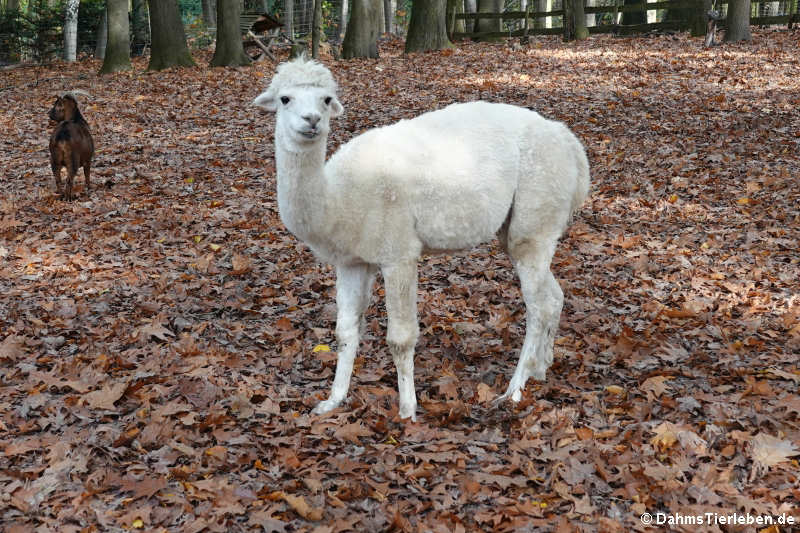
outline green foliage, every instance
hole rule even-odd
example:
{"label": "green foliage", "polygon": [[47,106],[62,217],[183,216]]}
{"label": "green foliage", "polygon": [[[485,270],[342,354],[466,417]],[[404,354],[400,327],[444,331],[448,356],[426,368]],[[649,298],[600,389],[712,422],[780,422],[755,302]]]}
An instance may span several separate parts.
{"label": "green foliage", "polygon": [[178,0],[178,5],[184,25],[188,25],[193,23],[198,19],[202,18],[202,5],[201,0]]}
{"label": "green foliage", "polygon": [[407,32],[410,21],[412,6],[412,0],[398,0],[396,10],[394,14],[394,21],[397,26],[402,29],[401,33]]}
{"label": "green foliage", "polygon": [[60,2],[54,6],[49,6],[45,0],[31,0],[33,4],[27,13],[21,10],[0,12],[0,62],[17,62],[26,60],[47,61],[60,52],[63,46],[62,30],[63,18],[63,10]]}
{"label": "green foliage", "polygon": [[[0,12],[0,62],[9,63],[31,60],[40,62],[49,60],[59,55],[63,48],[64,2],[60,1],[51,5],[45,0],[31,0],[26,9]],[[81,0],[78,16],[78,41],[79,51],[91,51],[96,41],[97,31],[106,6],[104,0]]]}
{"label": "green foliage", "polygon": [[201,49],[208,48],[214,41],[216,37],[216,31],[211,31],[206,27],[201,18],[196,18],[188,24],[185,24],[185,29],[187,40],[187,44],[190,48],[197,49]]}
{"label": "green foliage", "polygon": [[30,32],[26,43],[34,61],[45,62],[60,54],[63,48],[63,37],[62,33],[63,17],[63,6],[61,2],[53,6],[49,6],[45,0],[39,0],[35,4],[29,15],[24,15]]}
{"label": "green foliage", "polygon": [[0,63],[13,63],[21,61],[22,42],[21,31],[24,20],[20,11],[17,10],[13,11],[0,11]]}
{"label": "green foliage", "polygon": [[96,43],[98,30],[105,12],[105,0],[81,0],[78,15],[78,50],[91,53],[94,49]]}

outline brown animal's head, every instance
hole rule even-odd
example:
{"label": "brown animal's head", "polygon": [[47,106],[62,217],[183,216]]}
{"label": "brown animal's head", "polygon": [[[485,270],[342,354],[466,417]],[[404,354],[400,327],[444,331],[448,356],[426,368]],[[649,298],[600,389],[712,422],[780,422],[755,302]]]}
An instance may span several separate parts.
{"label": "brown animal's head", "polygon": [[65,94],[65,95],[57,97],[55,102],[48,115],[51,120],[57,122],[75,120],[77,116],[80,116],[77,102],[74,96],[70,94]]}

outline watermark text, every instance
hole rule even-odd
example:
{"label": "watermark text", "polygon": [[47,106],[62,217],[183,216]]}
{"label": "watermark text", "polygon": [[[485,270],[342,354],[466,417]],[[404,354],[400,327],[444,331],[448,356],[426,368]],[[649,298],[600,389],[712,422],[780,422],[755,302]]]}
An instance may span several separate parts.
{"label": "watermark text", "polygon": [[710,512],[698,514],[689,514],[656,512],[642,514],[640,520],[645,525],[659,526],[698,525],[751,525],[755,526],[788,525],[800,524],[800,520],[791,514],[771,515],[754,515],[747,513],[720,513]]}

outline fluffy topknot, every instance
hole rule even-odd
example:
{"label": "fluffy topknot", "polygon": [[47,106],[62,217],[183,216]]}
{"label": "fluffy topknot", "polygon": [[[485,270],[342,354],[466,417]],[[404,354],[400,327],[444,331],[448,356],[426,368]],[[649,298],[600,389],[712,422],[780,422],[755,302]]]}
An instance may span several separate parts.
{"label": "fluffy topknot", "polygon": [[323,65],[303,55],[293,60],[279,65],[271,82],[268,90],[276,92],[282,87],[293,86],[311,86],[327,88],[336,93],[337,89],[337,84],[329,70]]}

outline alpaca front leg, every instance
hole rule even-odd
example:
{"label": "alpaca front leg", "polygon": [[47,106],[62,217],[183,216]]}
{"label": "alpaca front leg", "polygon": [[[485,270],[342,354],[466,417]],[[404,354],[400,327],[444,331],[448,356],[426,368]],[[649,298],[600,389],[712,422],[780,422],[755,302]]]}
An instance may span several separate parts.
{"label": "alpaca front leg", "polygon": [[386,303],[388,317],[387,342],[395,364],[398,376],[399,414],[401,418],[410,418],[415,422],[417,403],[414,382],[414,349],[419,333],[419,327],[417,319],[417,271],[416,262],[382,267],[382,271],[385,283]]}
{"label": "alpaca front leg", "polygon": [[369,295],[374,279],[374,269],[367,265],[361,265],[353,266],[337,266],[336,288],[337,292],[337,320],[336,331],[338,346],[338,358],[334,380],[329,398],[319,403],[312,412],[321,414],[331,411],[340,405],[347,395],[350,383],[354,361],[360,338],[359,330],[363,314],[369,302]]}

